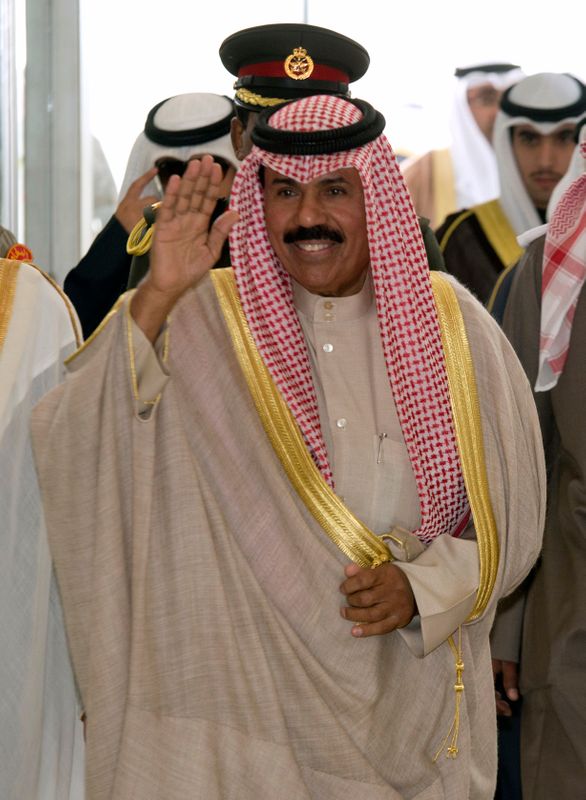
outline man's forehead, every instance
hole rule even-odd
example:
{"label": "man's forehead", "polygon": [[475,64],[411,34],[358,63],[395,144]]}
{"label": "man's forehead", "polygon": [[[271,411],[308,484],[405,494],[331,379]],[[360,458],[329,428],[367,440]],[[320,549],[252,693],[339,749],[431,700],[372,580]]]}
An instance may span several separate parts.
{"label": "man's forehead", "polygon": [[337,182],[360,182],[360,176],[357,169],[353,167],[344,167],[330,172],[322,173],[309,181],[303,182],[289,175],[283,174],[266,166],[265,171],[266,178],[272,182],[284,182],[292,184],[308,185],[313,184]]}
{"label": "man's forehead", "polygon": [[526,123],[519,123],[513,126],[514,130],[518,132],[530,132],[539,136],[552,135],[567,131],[574,131],[576,127],[576,124],[572,122],[563,122],[563,121],[554,128],[548,130],[547,135],[543,130],[528,122]]}
{"label": "man's forehead", "polygon": [[467,88],[468,95],[473,95],[490,92],[494,92],[501,93],[501,90],[497,88],[494,84],[487,80],[486,82],[475,84]]}

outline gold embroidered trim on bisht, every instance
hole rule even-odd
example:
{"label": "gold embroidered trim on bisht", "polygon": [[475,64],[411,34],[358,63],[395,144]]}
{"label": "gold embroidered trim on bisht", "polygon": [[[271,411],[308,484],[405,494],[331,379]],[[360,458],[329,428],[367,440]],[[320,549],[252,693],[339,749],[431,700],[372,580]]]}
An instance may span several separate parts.
{"label": "gold embroidered trim on bisht", "polygon": [[230,334],[236,354],[264,429],[289,479],[307,508],[330,538],[348,558],[363,567],[375,567],[393,558],[381,538],[376,535],[353,514],[326,483],[310,455],[298,426],[275,384],[256,347],[241,306],[232,269],[215,269],[210,273],[222,312]]}
{"label": "gold embroidered trim on bisht", "polygon": [[490,244],[505,268],[510,266],[518,261],[524,252],[517,242],[516,235],[509,222],[498,200],[493,200],[474,207],[473,210]]}
{"label": "gold embroidered trim on bisht", "polygon": [[468,621],[478,618],[486,608],[495,584],[499,558],[499,544],[488,484],[479,404],[474,370],[464,323],[455,291],[446,278],[439,273],[431,272],[431,277],[441,333],[458,447],[464,480],[476,529],[480,569],[479,585],[475,604],[469,616]]}
{"label": "gold embroidered trim on bisht", "polygon": [[[159,392],[153,400],[142,400],[139,394],[138,377],[136,367],[135,352],[132,327],[133,325],[133,319],[130,310],[130,303],[126,305],[125,318],[125,327],[130,371],[133,396],[136,402],[145,406],[157,406],[163,392]],[[166,364],[169,350],[169,326],[167,325],[164,332],[162,356],[162,362]],[[166,322],[170,322],[170,317],[168,317]]]}
{"label": "gold embroidered trim on bisht", "polygon": [[1,259],[0,260],[0,352],[4,343],[10,322],[16,289],[17,278],[21,262],[9,259]]}

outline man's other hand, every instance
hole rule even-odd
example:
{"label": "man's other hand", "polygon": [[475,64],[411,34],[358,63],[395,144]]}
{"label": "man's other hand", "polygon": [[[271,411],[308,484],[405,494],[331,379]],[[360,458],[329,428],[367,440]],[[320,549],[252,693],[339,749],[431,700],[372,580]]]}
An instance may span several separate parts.
{"label": "man's other hand", "polygon": [[385,563],[374,569],[362,568],[355,564],[348,565],[345,569],[346,580],[340,585],[340,590],[346,597],[348,606],[343,606],[340,611],[343,618],[355,623],[351,630],[352,636],[359,637],[385,634],[407,625],[417,612],[415,600],[409,581],[400,568],[390,563]]}
{"label": "man's other hand", "polygon": [[515,662],[496,659],[492,659],[493,676],[495,683],[495,695],[497,715],[501,716],[510,717],[513,715],[511,704],[519,700],[518,679],[518,664]]}
{"label": "man's other hand", "polygon": [[157,174],[157,168],[153,167],[133,182],[129,187],[125,195],[119,204],[115,212],[115,217],[129,235],[135,226],[142,217],[144,208],[156,202],[159,198],[154,195],[141,196],[144,189]]}

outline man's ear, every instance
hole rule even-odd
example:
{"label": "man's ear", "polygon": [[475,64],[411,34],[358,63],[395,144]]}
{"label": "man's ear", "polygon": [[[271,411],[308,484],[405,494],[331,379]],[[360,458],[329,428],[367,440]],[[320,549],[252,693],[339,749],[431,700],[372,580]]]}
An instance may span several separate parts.
{"label": "man's ear", "polygon": [[243,160],[246,154],[244,144],[244,137],[245,129],[243,123],[236,117],[232,117],[230,132],[232,144],[236,157],[241,161]]}

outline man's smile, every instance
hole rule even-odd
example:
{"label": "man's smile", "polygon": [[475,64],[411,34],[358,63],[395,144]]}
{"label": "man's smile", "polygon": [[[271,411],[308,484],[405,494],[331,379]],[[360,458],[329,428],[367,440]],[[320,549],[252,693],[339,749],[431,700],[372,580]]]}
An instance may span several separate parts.
{"label": "man's smile", "polygon": [[298,241],[294,243],[294,247],[307,253],[312,253],[321,252],[332,248],[337,244],[330,240],[320,240],[316,241]]}

